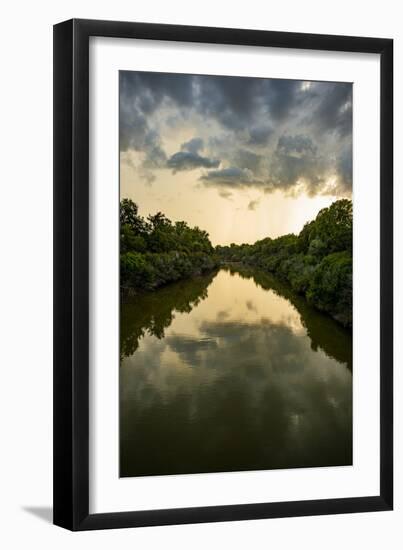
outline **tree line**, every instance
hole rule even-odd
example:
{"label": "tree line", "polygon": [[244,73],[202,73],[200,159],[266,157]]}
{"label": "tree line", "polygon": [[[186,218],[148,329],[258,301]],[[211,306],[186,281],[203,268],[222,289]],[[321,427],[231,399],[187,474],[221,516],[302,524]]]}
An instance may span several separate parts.
{"label": "tree line", "polygon": [[120,204],[120,283],[122,287],[140,290],[152,290],[158,287],[177,280],[210,271],[217,266],[217,260],[207,232],[196,227],[192,228],[185,222],[181,221],[173,223],[161,212],[151,215],[146,219],[138,214],[138,206],[131,199],[123,199]]}
{"label": "tree line", "polygon": [[338,200],[329,207],[322,209],[314,220],[306,223],[299,235],[289,234],[273,239],[268,237],[253,244],[245,244],[213,247],[207,232],[197,227],[191,228],[185,221],[173,222],[160,212],[145,219],[139,215],[137,205],[129,199],[123,199],[120,204],[120,271],[121,287],[136,291],[151,290],[171,282],[214,270],[219,265],[236,262],[255,267],[273,274],[280,279],[287,282],[295,292],[303,296],[316,308],[329,314],[345,327],[352,327],[352,201],[347,199]]}

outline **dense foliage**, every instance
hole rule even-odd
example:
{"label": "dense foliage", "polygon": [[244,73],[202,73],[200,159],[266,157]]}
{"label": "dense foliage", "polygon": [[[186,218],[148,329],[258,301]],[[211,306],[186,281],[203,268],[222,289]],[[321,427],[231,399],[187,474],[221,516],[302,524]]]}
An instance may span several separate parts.
{"label": "dense foliage", "polygon": [[139,290],[151,290],[167,283],[198,274],[213,269],[216,264],[213,248],[207,233],[197,227],[192,228],[182,221],[173,223],[160,212],[145,219],[138,214],[138,207],[134,202],[128,199],[123,199],[120,204],[120,276],[121,286]]}
{"label": "dense foliage", "polygon": [[346,327],[352,327],[352,201],[345,199],[336,201],[328,208],[321,209],[314,221],[306,223],[299,235],[289,234],[273,239],[268,237],[253,244],[218,246],[214,249],[207,233],[197,227],[192,228],[182,221],[174,223],[160,212],[145,219],[139,215],[137,205],[129,199],[123,199],[120,204],[120,272],[121,286],[132,291],[151,290],[168,283],[213,270],[220,263],[240,262],[246,265],[255,266],[288,282],[294,291],[306,297],[309,303],[330,315]]}
{"label": "dense foliage", "polygon": [[217,253],[224,262],[238,262],[259,267],[289,282],[293,290],[305,296],[310,303],[320,310],[328,313],[346,327],[351,327],[352,323],[352,201],[343,199],[333,203],[329,208],[322,209],[314,220],[306,224],[298,236],[293,234],[285,235],[275,239],[265,238],[252,245],[246,244],[215,247]]}

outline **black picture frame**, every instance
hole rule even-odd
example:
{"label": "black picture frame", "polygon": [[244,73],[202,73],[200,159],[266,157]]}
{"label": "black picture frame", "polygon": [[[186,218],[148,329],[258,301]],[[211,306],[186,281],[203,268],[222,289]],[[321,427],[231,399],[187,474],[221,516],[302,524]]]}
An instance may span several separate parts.
{"label": "black picture frame", "polygon": [[[72,19],[54,26],[54,524],[72,530],[84,530],[224,521],[391,510],[393,506],[393,45],[392,39],[320,35],[280,32]],[[93,514],[89,512],[89,205],[89,41],[92,36],[187,42],[351,52],[376,53],[381,57],[380,178],[380,241],[381,245],[380,274],[380,490],[378,495],[349,498],[216,506]]]}

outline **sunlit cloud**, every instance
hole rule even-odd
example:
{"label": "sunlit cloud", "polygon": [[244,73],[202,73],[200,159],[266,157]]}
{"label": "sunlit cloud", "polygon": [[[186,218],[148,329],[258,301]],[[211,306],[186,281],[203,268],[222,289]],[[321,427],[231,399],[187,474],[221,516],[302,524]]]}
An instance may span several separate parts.
{"label": "sunlit cloud", "polygon": [[[278,192],[287,200],[307,197],[318,205],[328,203],[337,198],[352,195],[352,85],[348,83],[316,82],[291,80],[120,71],[120,117],[121,195],[130,197],[149,213],[169,209],[168,204],[180,200],[188,222],[214,229],[213,240],[224,238],[224,231],[218,224],[227,225],[235,212],[244,212],[264,218],[262,209],[276,203]],[[220,206],[219,218],[214,223],[209,219],[215,198]],[[235,223],[227,227],[225,234],[239,234]],[[263,232],[261,222],[256,232]]]}

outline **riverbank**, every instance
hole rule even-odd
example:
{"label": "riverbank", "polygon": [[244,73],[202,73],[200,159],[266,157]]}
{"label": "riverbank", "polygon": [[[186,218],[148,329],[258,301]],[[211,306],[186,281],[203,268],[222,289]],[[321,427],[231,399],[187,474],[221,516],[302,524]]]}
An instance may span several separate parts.
{"label": "riverbank", "polygon": [[183,221],[173,223],[160,212],[145,219],[138,215],[137,205],[128,199],[121,201],[120,222],[120,283],[125,295],[133,295],[146,291],[152,291],[171,283],[213,271],[220,265],[237,263],[258,268],[289,284],[292,290],[305,298],[310,305],[329,315],[344,327],[351,329],[352,325],[352,201],[345,199],[337,201],[328,208],[322,209],[313,221],[306,223],[299,235],[289,234],[273,239],[268,237],[252,244],[245,244],[213,247],[207,232],[197,227],[190,227]]}
{"label": "riverbank", "polygon": [[215,271],[219,267],[219,262],[215,256],[205,255],[191,255],[174,252],[173,253],[155,254],[139,254],[127,253],[121,261],[121,280],[123,283],[120,287],[122,300],[145,292],[149,292],[179,281],[190,279]]}
{"label": "riverbank", "polygon": [[[342,254],[336,254],[326,259],[322,264],[310,265],[312,269],[308,275],[304,271],[304,258],[298,257],[288,259],[287,263],[294,263],[294,271],[289,271],[280,265],[278,270],[265,268],[264,262],[242,261],[231,262],[221,261],[219,267],[232,269],[243,268],[247,269],[258,268],[263,272],[273,276],[280,282],[289,286],[290,290],[305,299],[308,304],[314,307],[319,311],[326,314],[345,328],[352,329],[352,279],[351,258]],[[324,286],[328,280],[333,280],[333,285],[325,291]]]}
{"label": "riverbank", "polygon": [[160,212],[145,219],[138,214],[138,207],[134,202],[128,199],[123,199],[120,205],[120,283],[123,288],[131,289],[132,293],[156,289],[170,283],[211,271],[218,265],[215,253],[207,232],[197,227],[189,227],[185,221],[173,222]]}
{"label": "riverbank", "polygon": [[222,263],[229,262],[239,262],[244,265],[256,267],[288,283],[293,291],[305,297],[308,302],[320,311],[325,312],[346,328],[352,328],[352,202],[344,199],[334,203],[328,208],[321,210],[315,220],[306,224],[299,235],[289,234],[274,239],[266,238],[253,244],[222,246],[216,247],[216,251]]}

